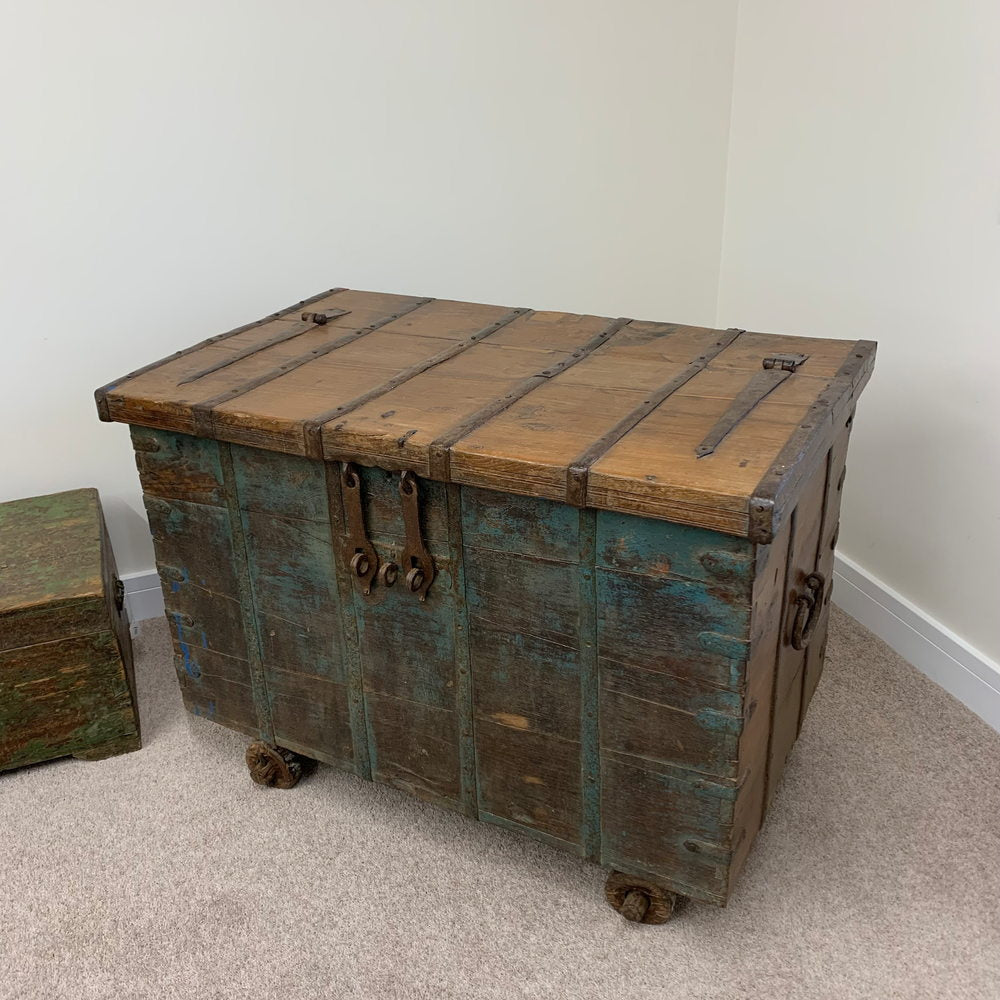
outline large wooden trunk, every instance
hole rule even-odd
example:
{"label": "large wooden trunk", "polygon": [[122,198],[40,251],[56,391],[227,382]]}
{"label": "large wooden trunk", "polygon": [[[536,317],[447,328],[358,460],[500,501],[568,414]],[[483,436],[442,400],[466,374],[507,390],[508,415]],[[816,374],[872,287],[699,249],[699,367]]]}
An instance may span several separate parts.
{"label": "large wooden trunk", "polygon": [[0,771],[65,756],[94,760],[137,749],[140,745],[139,721],[136,709],[131,641],[119,583],[96,489],[83,489],[0,504]]}
{"label": "large wooden trunk", "polygon": [[725,904],[770,801],[822,670],[839,502],[855,400],[872,371],[874,343],[787,337],[336,290],[132,373],[96,393],[101,417],[130,424],[154,539],[184,700],[190,710],[264,742],[249,757],[259,779],[293,784],[298,753],[398,787],[420,797],[524,833],[614,869],[607,898],[632,919],[665,920],[675,894]]}

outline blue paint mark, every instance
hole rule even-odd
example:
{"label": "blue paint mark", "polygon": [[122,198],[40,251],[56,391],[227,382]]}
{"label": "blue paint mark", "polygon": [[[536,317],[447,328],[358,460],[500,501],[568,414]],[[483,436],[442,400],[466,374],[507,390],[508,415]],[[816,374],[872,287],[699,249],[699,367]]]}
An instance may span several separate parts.
{"label": "blue paint mark", "polygon": [[194,679],[199,679],[201,675],[200,667],[192,656],[189,644],[185,642],[183,637],[181,615],[175,611],[173,614],[184,671]]}
{"label": "blue paint mark", "polygon": [[741,733],[743,726],[743,719],[704,708],[696,713],[695,717],[699,725],[703,728],[710,731],[737,734]]}
{"label": "blue paint mark", "polygon": [[171,583],[171,591],[174,593],[178,593],[180,589],[180,583],[175,581]]}
{"label": "blue paint mark", "polygon": [[704,631],[698,634],[698,643],[701,648],[732,660],[745,661],[750,647],[748,641],[730,636],[708,631]]}

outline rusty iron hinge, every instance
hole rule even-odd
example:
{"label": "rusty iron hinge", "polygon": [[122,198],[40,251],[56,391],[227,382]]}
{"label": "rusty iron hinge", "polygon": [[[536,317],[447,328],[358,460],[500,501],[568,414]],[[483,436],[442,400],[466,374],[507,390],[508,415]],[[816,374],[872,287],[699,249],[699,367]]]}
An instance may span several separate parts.
{"label": "rusty iron hinge", "polygon": [[407,589],[416,594],[421,602],[425,602],[427,592],[436,574],[433,558],[424,543],[420,527],[419,490],[417,477],[410,471],[405,471],[401,475],[399,488],[402,502],[406,538],[404,551],[401,558],[402,571]]}
{"label": "rusty iron hinge", "polygon": [[351,310],[339,309],[329,309],[322,311],[305,311],[301,313],[301,321],[320,326],[325,325],[331,320],[348,314]]}
{"label": "rusty iron hinge", "polygon": [[125,586],[122,580],[115,578],[113,585],[113,594],[115,607],[118,612],[123,612],[125,601]]}
{"label": "rusty iron hinge", "polygon": [[770,393],[789,377],[809,358],[805,354],[773,354],[762,358],[762,371],[757,373],[737,395],[695,451],[698,459],[712,454],[725,437]]}
{"label": "rusty iron hinge", "polygon": [[341,466],[341,478],[343,501],[347,530],[347,539],[345,545],[345,554],[353,576],[357,579],[364,594],[368,596],[371,592],[372,581],[379,569],[378,555],[368,538],[365,526],[361,490],[361,479],[357,468],[353,463],[343,462]]}

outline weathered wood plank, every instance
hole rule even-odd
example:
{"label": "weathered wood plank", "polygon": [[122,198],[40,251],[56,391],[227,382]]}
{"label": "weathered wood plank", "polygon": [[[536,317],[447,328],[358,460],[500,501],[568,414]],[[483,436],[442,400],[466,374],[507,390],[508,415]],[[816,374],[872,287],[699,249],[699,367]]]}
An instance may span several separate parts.
{"label": "weathered wood plank", "polygon": [[674,891],[690,897],[723,904],[727,894],[727,875],[731,854],[728,841],[736,789],[731,785],[718,783],[633,756],[607,751],[602,757],[602,812],[603,864],[618,870],[655,875]]}
{"label": "weathered wood plank", "polygon": [[471,547],[574,563],[579,559],[577,539],[579,527],[579,512],[566,505],[538,498],[519,496],[488,490],[467,487],[462,489],[463,505],[463,527],[465,543]]}
{"label": "weathered wood plank", "polygon": [[599,567],[619,572],[700,581],[717,593],[740,599],[748,599],[754,579],[753,546],[745,540],[698,528],[602,510],[597,517],[597,563]]}
{"label": "weathered wood plank", "polygon": [[780,639],[775,670],[771,732],[767,768],[766,809],[772,801],[797,734],[801,709],[806,651],[794,649],[791,641],[797,598],[806,591],[806,579],[816,568],[823,517],[823,511],[829,462],[829,456],[821,472],[812,478],[793,514],[784,590],[784,598],[779,625]]}
{"label": "weathered wood plank", "polygon": [[736,690],[742,681],[749,640],[749,604],[717,594],[704,584],[687,580],[644,577],[597,569],[600,654],[621,663],[631,663],[677,676],[697,678],[706,684]]}
{"label": "weathered wood plank", "polygon": [[465,546],[469,610],[472,617],[514,632],[523,633],[573,647],[577,640],[579,601],[577,570],[573,564],[540,560],[517,554]]}
{"label": "weathered wood plank", "polygon": [[839,533],[840,511],[846,468],[847,451],[853,418],[853,413],[844,422],[845,426],[830,453],[821,532],[819,541],[817,569],[827,582],[822,615],[806,654],[805,672],[799,722],[800,729],[821,677],[824,665],[829,617],[829,607],[832,596],[835,549]]}
{"label": "weathered wood plank", "polygon": [[497,723],[480,717],[476,729],[479,772],[479,807],[483,811],[540,831],[568,844],[579,845],[582,824],[581,771],[581,744],[548,734]]}
{"label": "weathered wood plank", "polygon": [[139,748],[138,727],[127,677],[113,631],[105,631],[35,644],[27,647],[0,651],[0,771],[68,755],[85,755],[89,750],[120,742],[120,752]]}

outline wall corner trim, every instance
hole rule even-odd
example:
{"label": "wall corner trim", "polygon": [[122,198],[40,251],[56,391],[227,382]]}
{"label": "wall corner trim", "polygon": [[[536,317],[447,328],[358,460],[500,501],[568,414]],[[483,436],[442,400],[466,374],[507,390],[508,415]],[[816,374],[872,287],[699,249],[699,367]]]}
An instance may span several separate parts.
{"label": "wall corner trim", "polygon": [[164,614],[164,602],[158,574],[155,569],[123,574],[120,577],[125,588],[125,606],[129,620],[133,625],[142,621],[159,617]]}
{"label": "wall corner trim", "polygon": [[838,553],[835,560],[833,602],[880,638],[923,673],[964,704],[994,729],[1000,732],[1000,665],[976,649],[844,555]]}

